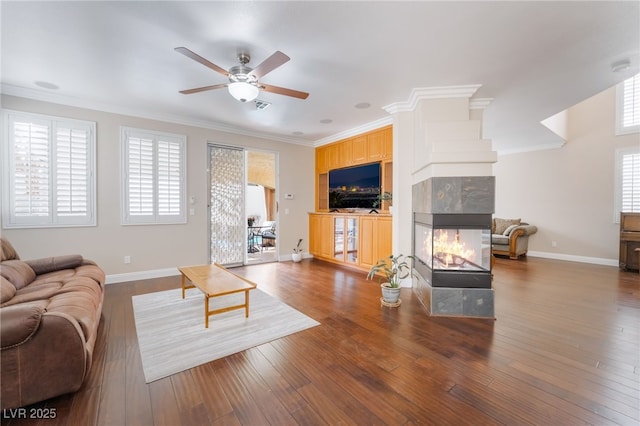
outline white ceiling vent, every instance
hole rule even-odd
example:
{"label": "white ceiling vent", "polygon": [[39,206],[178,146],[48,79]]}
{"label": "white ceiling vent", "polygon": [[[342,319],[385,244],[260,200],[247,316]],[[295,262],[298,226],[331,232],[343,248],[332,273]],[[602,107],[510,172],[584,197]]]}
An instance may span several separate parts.
{"label": "white ceiling vent", "polygon": [[268,108],[270,105],[271,107],[271,103],[263,100],[257,99],[255,99],[255,101],[256,109],[261,110]]}

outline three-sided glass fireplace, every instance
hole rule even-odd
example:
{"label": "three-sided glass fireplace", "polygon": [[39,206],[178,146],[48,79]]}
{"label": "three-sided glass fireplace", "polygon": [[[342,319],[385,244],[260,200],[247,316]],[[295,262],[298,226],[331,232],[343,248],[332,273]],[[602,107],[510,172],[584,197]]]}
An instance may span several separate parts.
{"label": "three-sided glass fireplace", "polygon": [[423,278],[433,287],[468,288],[491,288],[491,214],[436,214],[414,213],[414,267]]}

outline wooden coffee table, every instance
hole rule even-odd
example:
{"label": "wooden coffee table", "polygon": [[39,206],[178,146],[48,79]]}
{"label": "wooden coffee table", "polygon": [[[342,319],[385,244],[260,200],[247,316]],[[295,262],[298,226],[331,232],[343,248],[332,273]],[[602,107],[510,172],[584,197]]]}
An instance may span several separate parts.
{"label": "wooden coffee table", "polygon": [[[249,317],[249,291],[255,289],[258,285],[229,271],[221,265],[216,264],[193,266],[187,266],[178,268],[181,273],[182,298],[185,299],[185,290],[191,288],[198,288],[204,295],[204,304],[205,328],[209,328],[209,316],[234,310],[245,308],[245,317]],[[245,292],[245,303],[240,305],[225,307],[213,310],[209,310],[209,299],[239,292]],[[193,285],[185,284],[188,279]]]}

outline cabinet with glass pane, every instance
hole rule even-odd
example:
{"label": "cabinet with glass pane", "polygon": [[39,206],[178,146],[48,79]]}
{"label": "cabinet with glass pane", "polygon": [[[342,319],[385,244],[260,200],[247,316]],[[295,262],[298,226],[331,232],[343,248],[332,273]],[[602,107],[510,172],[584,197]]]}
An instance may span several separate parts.
{"label": "cabinet with glass pane", "polygon": [[309,213],[309,235],[310,239],[309,248],[311,254],[315,257],[323,260],[353,267],[366,271],[380,259],[391,254],[392,244],[392,216],[387,214],[373,214]]}
{"label": "cabinet with glass pane", "polygon": [[348,263],[357,264],[358,262],[358,249],[359,245],[358,228],[358,217],[342,216],[334,216],[334,245],[333,256],[335,260]]}

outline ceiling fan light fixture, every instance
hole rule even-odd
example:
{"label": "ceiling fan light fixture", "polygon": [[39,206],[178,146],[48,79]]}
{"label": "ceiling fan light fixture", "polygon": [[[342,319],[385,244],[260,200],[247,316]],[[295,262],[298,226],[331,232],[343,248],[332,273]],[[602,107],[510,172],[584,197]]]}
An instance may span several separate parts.
{"label": "ceiling fan light fixture", "polygon": [[254,100],[259,94],[259,89],[254,85],[244,82],[233,82],[228,85],[228,90],[231,95],[237,100],[242,102],[246,102]]}

